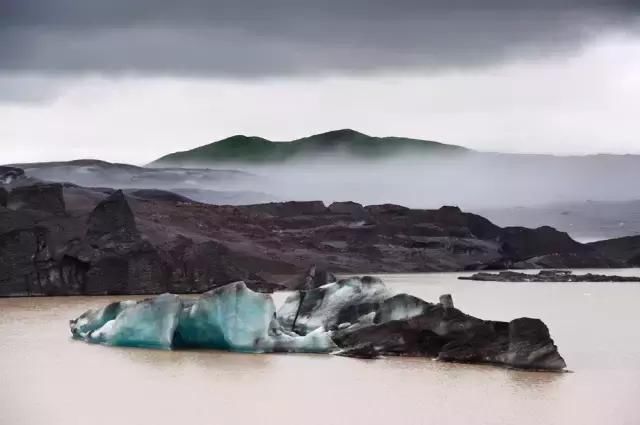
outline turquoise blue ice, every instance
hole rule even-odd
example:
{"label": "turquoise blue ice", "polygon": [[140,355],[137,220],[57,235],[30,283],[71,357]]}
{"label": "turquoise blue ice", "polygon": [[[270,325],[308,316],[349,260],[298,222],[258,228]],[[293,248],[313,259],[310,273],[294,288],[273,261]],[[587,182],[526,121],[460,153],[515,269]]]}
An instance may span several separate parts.
{"label": "turquoise blue ice", "polygon": [[308,352],[327,353],[337,348],[323,327],[303,337],[284,329],[276,318],[275,305],[270,295],[257,293],[247,288],[244,282],[235,282],[205,293],[196,299],[183,299],[173,294],[164,294],[147,300],[136,302],[131,301],[111,304],[100,310],[90,310],[70,323],[73,336],[89,342],[111,345],[169,349],[174,348],[208,348],[247,352]]}
{"label": "turquoise blue ice", "polygon": [[269,326],[275,315],[274,303],[269,295],[254,292],[247,288],[243,282],[235,282],[205,293],[190,306],[183,310],[175,333],[174,346],[179,347],[196,347],[224,349],[253,352],[272,351],[273,342],[269,330]]}
{"label": "turquoise blue ice", "polygon": [[101,327],[89,333],[86,339],[90,342],[101,343],[109,345],[167,349],[171,348],[175,329],[178,324],[178,318],[182,308],[182,303],[178,296],[171,294],[165,294],[135,303],[124,308],[114,319],[107,322]]}

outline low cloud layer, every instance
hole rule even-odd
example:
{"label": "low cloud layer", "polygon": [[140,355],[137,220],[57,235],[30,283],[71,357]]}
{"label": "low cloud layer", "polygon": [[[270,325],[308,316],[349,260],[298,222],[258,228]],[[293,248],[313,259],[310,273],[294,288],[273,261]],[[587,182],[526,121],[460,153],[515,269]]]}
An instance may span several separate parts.
{"label": "low cloud layer", "polygon": [[0,72],[78,73],[85,72],[114,74],[123,73],[187,75],[244,78],[426,68],[436,69],[485,65],[512,59],[546,57],[573,51],[600,34],[615,31],[632,32],[638,23],[638,3],[631,0],[540,0],[534,1],[418,0],[328,0],[317,2],[294,0],[259,1],[255,0],[189,0],[177,2],[167,0],[111,1],[89,0],[7,0],[0,7],[2,22],[0,29]]}
{"label": "low cloud layer", "polygon": [[338,128],[353,128],[376,136],[392,135],[428,139],[489,151],[576,154],[603,152],[639,153],[640,67],[640,3],[636,0],[332,0],[316,1],[294,0],[0,0],[0,162],[24,162],[94,157],[143,164],[169,152],[187,149],[239,133],[288,140]]}
{"label": "low cloud layer", "polygon": [[[220,79],[162,78],[64,78],[59,96],[49,101],[0,103],[0,163],[93,158],[139,164],[148,163],[168,153],[192,148],[236,134],[256,135],[275,140],[290,140],[334,129],[351,128],[375,136],[400,136],[439,141],[485,151],[581,154],[605,152],[640,154],[640,124],[637,117],[640,104],[640,45],[639,39],[614,37],[591,45],[577,56],[558,61],[521,62],[484,68],[432,74],[348,76],[338,77],[227,81]],[[35,80],[24,79],[22,91]]]}

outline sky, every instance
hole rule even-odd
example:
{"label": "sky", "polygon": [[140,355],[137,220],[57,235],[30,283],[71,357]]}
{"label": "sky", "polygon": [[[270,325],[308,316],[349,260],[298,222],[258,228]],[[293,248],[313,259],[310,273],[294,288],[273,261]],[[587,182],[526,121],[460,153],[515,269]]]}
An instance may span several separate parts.
{"label": "sky", "polygon": [[640,3],[635,0],[395,0],[269,0],[137,0],[1,0],[0,5],[0,163],[96,158],[142,165],[170,152],[188,149],[236,134],[256,135],[282,141],[347,127],[375,136],[404,136],[450,143],[486,151],[569,154],[612,153],[640,153]]}

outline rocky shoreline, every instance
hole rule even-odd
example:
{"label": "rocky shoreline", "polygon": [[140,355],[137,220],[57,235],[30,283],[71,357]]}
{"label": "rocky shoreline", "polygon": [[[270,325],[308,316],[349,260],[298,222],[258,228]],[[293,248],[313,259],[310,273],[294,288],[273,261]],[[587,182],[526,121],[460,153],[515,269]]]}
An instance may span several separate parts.
{"label": "rocky shoreline", "polygon": [[[0,174],[0,296],[99,295],[178,293],[200,293],[241,279],[251,288],[263,292],[299,288],[300,282],[289,279],[314,265],[340,273],[389,273],[546,268],[593,268],[626,267],[635,264],[635,257],[627,256],[617,240],[599,242],[597,246],[578,243],[564,233],[551,228],[498,227],[483,217],[449,206],[434,210],[421,210],[390,204],[364,206],[353,202],[336,202],[328,206],[319,201],[271,203],[239,206],[202,204],[163,190],[121,190],[87,187],[60,182],[43,182],[27,175],[18,167],[2,167]],[[624,241],[625,247],[637,241]]]}
{"label": "rocky shoreline", "polygon": [[588,274],[575,274],[569,271],[555,270],[543,270],[536,274],[524,273],[509,271],[502,271],[498,273],[477,273],[470,276],[461,276],[457,279],[464,280],[482,281],[505,282],[636,282],[640,283],[640,276],[627,276],[607,275],[587,273]]}

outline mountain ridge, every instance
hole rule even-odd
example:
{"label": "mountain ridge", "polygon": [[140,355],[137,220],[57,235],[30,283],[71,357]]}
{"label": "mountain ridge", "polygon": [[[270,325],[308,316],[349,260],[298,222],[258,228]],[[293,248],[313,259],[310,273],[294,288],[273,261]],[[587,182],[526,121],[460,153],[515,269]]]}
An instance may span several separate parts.
{"label": "mountain ridge", "polygon": [[284,162],[293,159],[311,156],[338,154],[368,159],[385,158],[389,155],[404,153],[428,152],[451,153],[469,152],[470,150],[464,147],[427,140],[399,137],[375,137],[350,129],[339,129],[313,135],[289,141],[274,141],[257,136],[235,135],[198,147],[189,150],[171,153],[148,164],[152,166],[224,162]]}
{"label": "mountain ridge", "polygon": [[320,133],[288,141],[271,140],[258,136],[250,136],[238,134],[194,148],[167,154],[146,165],[153,167],[182,167],[205,166],[222,163],[255,164],[274,164],[303,159],[315,159],[324,156],[366,160],[387,159],[394,156],[407,155],[418,158],[422,155],[427,159],[429,154],[437,154],[440,158],[462,154],[473,154],[477,156],[523,160],[584,161],[613,159],[617,161],[633,161],[640,160],[640,155],[630,154],[601,153],[578,155],[567,155],[486,151],[478,151],[463,146],[407,137],[387,136],[381,137],[373,136],[348,128]]}

